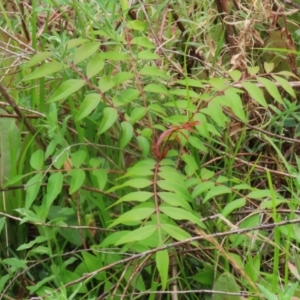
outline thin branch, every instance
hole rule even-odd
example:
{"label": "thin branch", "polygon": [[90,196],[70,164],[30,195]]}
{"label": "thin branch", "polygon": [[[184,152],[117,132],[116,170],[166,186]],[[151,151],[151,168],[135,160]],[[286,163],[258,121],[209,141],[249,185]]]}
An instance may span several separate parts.
{"label": "thin branch", "polygon": [[[225,237],[233,235],[238,233],[238,235],[254,231],[263,230],[273,229],[278,227],[300,223],[300,219],[296,219],[292,220],[287,220],[271,224],[265,224],[256,226],[249,228],[236,229],[212,234],[207,234],[202,231],[202,235],[200,235],[181,241],[172,243],[140,253],[131,256],[131,257],[123,259],[108,265],[89,273],[85,273],[83,276],[64,285],[65,288],[69,287],[91,278],[99,274],[104,271],[108,270],[118,265],[122,264],[124,265],[129,262],[149,255],[149,254],[153,254],[157,252],[184,245],[184,244],[202,240],[206,240],[210,238]],[[60,291],[61,289],[60,287],[54,291]]]}

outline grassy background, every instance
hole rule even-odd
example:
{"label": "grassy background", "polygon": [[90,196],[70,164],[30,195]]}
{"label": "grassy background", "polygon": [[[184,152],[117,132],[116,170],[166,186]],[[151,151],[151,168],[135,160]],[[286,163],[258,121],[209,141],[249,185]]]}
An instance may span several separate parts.
{"label": "grassy background", "polygon": [[1,176],[0,229],[0,299],[291,299],[300,299],[298,286],[300,262],[298,258],[299,224],[299,107],[298,100],[299,78],[299,13],[297,3],[281,4],[265,1],[158,1],[47,1],[5,1],[0,4],[0,93],[0,172]]}

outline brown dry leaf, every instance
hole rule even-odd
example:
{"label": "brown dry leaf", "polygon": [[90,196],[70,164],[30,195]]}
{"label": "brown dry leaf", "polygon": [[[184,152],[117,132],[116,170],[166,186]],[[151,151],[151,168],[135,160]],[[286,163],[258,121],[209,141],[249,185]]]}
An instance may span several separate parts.
{"label": "brown dry leaf", "polygon": [[261,46],[264,46],[264,41],[261,37],[258,31],[256,31],[253,27],[252,31],[253,29],[252,33],[253,37],[259,42]]}
{"label": "brown dry leaf", "polygon": [[66,172],[70,172],[70,171],[72,168],[72,163],[70,158],[68,157],[64,163],[63,165],[64,169]]}
{"label": "brown dry leaf", "polygon": [[243,123],[237,122],[233,122],[230,126],[230,137],[234,136],[240,132],[244,130],[244,125],[241,124]]}
{"label": "brown dry leaf", "polygon": [[232,56],[230,63],[232,67],[231,67],[230,71],[232,70],[239,69],[237,70],[241,69],[245,68],[245,67],[247,64],[245,56],[245,54],[241,52],[240,52],[237,54]]}

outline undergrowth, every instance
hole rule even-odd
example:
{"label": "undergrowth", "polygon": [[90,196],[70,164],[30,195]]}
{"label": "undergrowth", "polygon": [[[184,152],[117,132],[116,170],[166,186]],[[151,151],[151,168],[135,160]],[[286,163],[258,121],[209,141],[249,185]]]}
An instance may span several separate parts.
{"label": "undergrowth", "polygon": [[126,1],[36,1],[5,1],[0,5],[1,91],[0,146],[1,195],[0,212],[1,247],[0,274],[0,299],[290,299],[299,299],[299,196],[299,113],[298,96],[299,14],[296,5],[289,7],[261,0],[254,4],[222,1],[138,1],[133,4]]}

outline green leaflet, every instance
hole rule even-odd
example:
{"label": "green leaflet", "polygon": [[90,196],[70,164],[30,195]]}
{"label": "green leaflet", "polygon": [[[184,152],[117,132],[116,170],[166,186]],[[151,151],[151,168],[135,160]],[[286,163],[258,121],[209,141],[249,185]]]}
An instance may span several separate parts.
{"label": "green leaflet", "polygon": [[85,43],[76,49],[74,57],[74,64],[77,64],[91,56],[99,49],[101,43],[99,42],[89,42]]}
{"label": "green leaflet", "polygon": [[115,122],[117,118],[118,114],[117,110],[114,108],[110,107],[106,107],[103,112],[103,118],[99,126],[99,129],[97,134],[99,135],[107,131]]}
{"label": "green leaflet", "polygon": [[65,99],[66,98],[74,93],[84,86],[85,82],[85,80],[79,79],[69,79],[61,84],[54,92],[51,96],[48,102],[53,102]]}
{"label": "green leaflet", "polygon": [[166,231],[166,233],[176,240],[178,241],[182,241],[187,239],[192,237],[191,236],[188,232],[187,232],[180,228],[180,227],[168,224],[161,224],[162,229]]}
{"label": "green leaflet", "polygon": [[122,236],[115,244],[116,246],[119,245],[127,243],[129,243],[137,241],[141,241],[149,238],[157,229],[157,225],[147,225],[142,227],[141,227],[130,232],[125,235]]}
{"label": "green leaflet", "polygon": [[61,172],[57,172],[51,174],[48,180],[47,188],[46,205],[47,209],[49,210],[50,207],[57,196],[61,193],[63,182],[63,176]]}
{"label": "green leaflet", "polygon": [[155,258],[156,260],[156,265],[160,275],[162,287],[164,291],[166,289],[168,277],[169,267],[169,259],[168,250],[157,251]]}
{"label": "green leaflet", "polygon": [[153,206],[153,208],[147,207],[142,207],[144,208],[133,209],[123,214],[112,223],[109,227],[110,228],[122,223],[123,224],[129,222],[141,221],[142,220],[149,217],[150,215],[154,213],[155,210]]}
{"label": "green leaflet", "polygon": [[253,99],[259,104],[266,108],[268,105],[261,90],[258,86],[251,82],[247,82],[245,81],[241,83],[243,84],[242,85]]}
{"label": "green leaflet", "polygon": [[200,217],[201,216],[197,217],[192,213],[185,210],[181,208],[173,207],[162,204],[159,209],[162,212],[168,216],[172,219],[177,220],[187,220],[196,224],[205,229],[206,228],[202,221],[201,222]]}
{"label": "green leaflet", "polygon": [[79,189],[80,189],[84,182],[85,178],[85,173],[83,170],[79,169],[72,169],[70,172],[71,178],[71,182],[69,192],[70,195],[77,191]]}

